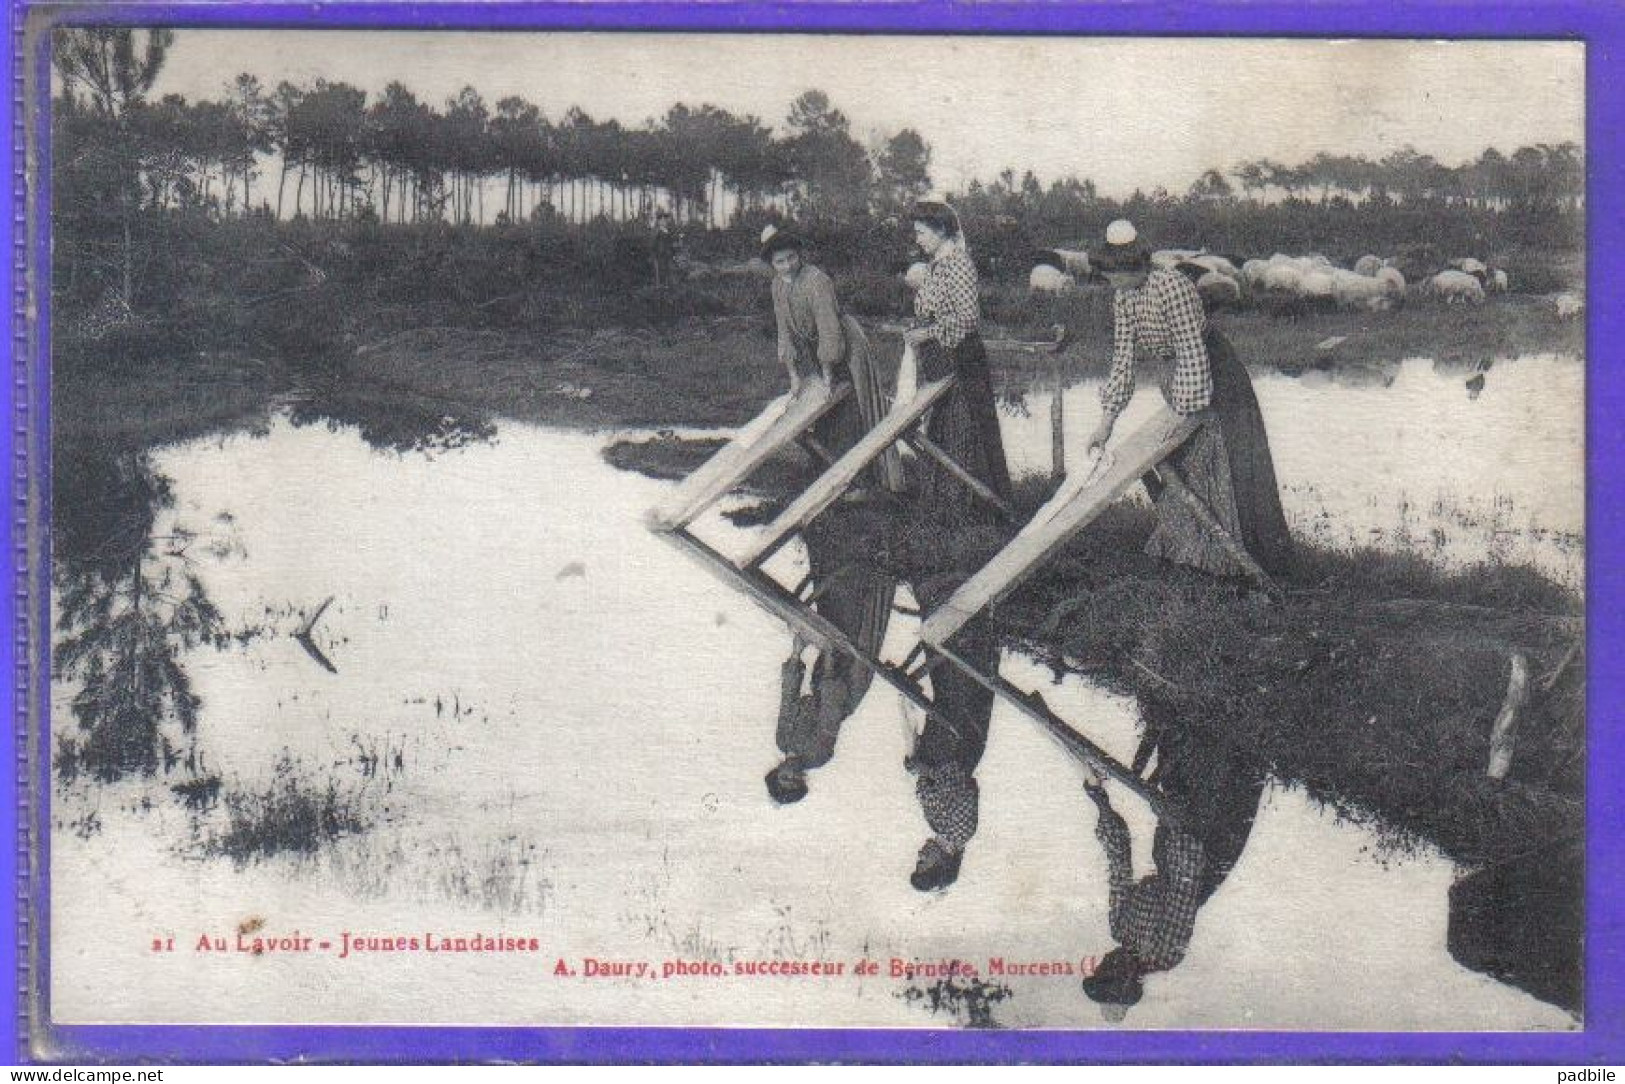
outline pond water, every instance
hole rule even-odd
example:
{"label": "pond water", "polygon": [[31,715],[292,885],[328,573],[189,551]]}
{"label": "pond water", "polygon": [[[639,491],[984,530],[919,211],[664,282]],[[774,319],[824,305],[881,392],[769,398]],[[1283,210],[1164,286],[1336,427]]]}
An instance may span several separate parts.
{"label": "pond water", "polygon": [[[196,576],[237,641],[183,658],[200,707],[194,745],[225,796],[306,794],[370,825],[303,856],[280,854],[239,865],[216,853],[231,827],[231,802],[186,810],[160,781],[64,784],[54,793],[52,1011],[59,1022],[711,1023],[951,1026],[966,1016],[953,997],[935,1013],[919,996],[934,980],[892,977],[890,960],[968,962],[1011,993],[991,1010],[1000,1025],[1105,1027],[1073,975],[990,976],[992,960],[1079,964],[1109,948],[1105,867],[1075,764],[1024,719],[999,707],[982,770],[982,826],[951,891],[922,897],[906,881],[925,831],[902,760],[910,740],[896,695],[878,684],[845,729],[837,755],[799,806],[775,808],[764,792],[787,630],[640,526],[668,485],[607,467],[599,453],[610,437],[500,424],[491,439],[419,453],[376,452],[352,430],[278,420],[266,430],[158,450],[151,469],[170,480],[175,503],[158,514],[153,534],[197,539],[183,558],[159,548],[149,567],[180,562]],[[1186,962],[1151,980],[1127,1027],[1559,1029],[1577,1026],[1569,1014],[1457,965],[1445,950],[1446,892],[1457,871],[1440,856],[1380,857],[1367,831],[1338,822],[1298,794],[1271,787],[1243,858],[1200,916]],[[1535,564],[1573,586],[1583,579],[1582,366],[1558,358],[1498,364],[1475,399],[1456,375],[1409,363],[1389,387],[1350,387],[1270,376],[1257,381],[1294,527],[1328,541],[1415,548],[1455,564],[1488,558]],[[844,961],[843,978],[587,978],[585,959],[647,962]],[[371,953],[339,958],[341,935],[459,936],[477,932],[537,939],[536,953]],[[1130,705],[1070,678],[1044,695],[1125,758],[1136,740]],[[235,939],[238,929],[329,939],[334,949],[281,955],[198,950],[200,937]],[[1047,403],[1032,396],[1030,417],[1005,419],[1016,464],[1048,469]],[[1148,870],[1152,817],[1125,798],[1139,868]],[[1074,438],[1093,417],[1091,387],[1079,386],[1068,400]],[[1013,656],[1003,672],[1028,688],[1050,679]],[[891,658],[907,651],[916,622],[900,617],[890,631]],[[331,597],[308,637],[332,673],[291,635]],[[53,726],[73,732],[62,683]],[[852,976],[858,957],[878,961],[880,975]],[[1124,424],[1153,406],[1143,391]]]}
{"label": "pond water", "polygon": [[[1344,383],[1333,374],[1313,371],[1297,378],[1274,371],[1253,376],[1289,521],[1295,535],[1336,546],[1354,545],[1417,552],[1451,567],[1489,560],[1534,566],[1566,586],[1582,590],[1584,574],[1584,365],[1570,358],[1534,356],[1498,363],[1483,374],[1445,368],[1421,357],[1403,362],[1389,382]],[[1052,395],[1029,395],[1027,418],[1006,417],[1005,430],[1015,470],[1049,471],[1051,452],[1049,412]],[[1098,414],[1098,380],[1069,386],[1065,402],[1068,463],[1083,463],[1083,443]],[[1119,434],[1153,412],[1160,400],[1141,389],[1117,425]]]}

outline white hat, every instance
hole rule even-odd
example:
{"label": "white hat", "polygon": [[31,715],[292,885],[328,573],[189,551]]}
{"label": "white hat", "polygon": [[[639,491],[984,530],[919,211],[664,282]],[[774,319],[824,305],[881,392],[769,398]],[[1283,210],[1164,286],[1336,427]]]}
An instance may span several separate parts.
{"label": "white hat", "polygon": [[1106,242],[1111,245],[1125,245],[1133,243],[1137,238],[1137,231],[1132,222],[1126,219],[1118,219],[1108,225],[1106,233]]}

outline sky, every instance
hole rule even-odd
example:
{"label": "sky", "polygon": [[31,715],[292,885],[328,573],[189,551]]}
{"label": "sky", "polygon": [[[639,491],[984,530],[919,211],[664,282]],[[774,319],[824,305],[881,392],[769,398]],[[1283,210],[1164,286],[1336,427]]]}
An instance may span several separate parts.
{"label": "sky", "polygon": [[555,119],[577,104],[597,119],[636,125],[677,103],[712,103],[781,128],[791,100],[810,87],[825,90],[862,143],[912,126],[932,145],[934,182],[946,191],[1009,167],[1050,181],[1068,175],[1092,179],[1106,196],[1162,186],[1181,192],[1205,169],[1263,157],[1295,164],[1321,151],[1379,157],[1408,144],[1451,165],[1474,158],[1488,145],[1509,152],[1526,143],[1584,142],[1584,45],[1572,42],[968,37],[189,29],[179,31],[154,93],[217,98],[238,72],[252,72],[269,88],[282,81],[344,80],[375,94],[394,79],[437,106],[469,84],[490,103],[519,94]]}

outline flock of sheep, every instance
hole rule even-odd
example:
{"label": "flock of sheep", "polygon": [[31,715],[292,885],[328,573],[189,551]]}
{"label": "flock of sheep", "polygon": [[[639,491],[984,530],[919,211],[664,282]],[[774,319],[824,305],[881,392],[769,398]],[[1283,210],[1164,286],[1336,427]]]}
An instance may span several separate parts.
{"label": "flock of sheep", "polygon": [[[1337,267],[1318,253],[1297,257],[1278,253],[1266,259],[1248,259],[1238,267],[1231,259],[1200,250],[1168,249],[1153,253],[1152,264],[1184,273],[1194,281],[1209,309],[1241,306],[1244,302],[1307,307],[1334,307],[1350,311],[1383,312],[1403,303],[1408,296],[1427,296],[1452,304],[1484,304],[1488,293],[1506,293],[1511,285],[1506,271],[1474,258],[1453,259],[1447,266],[1409,282],[1395,260],[1369,255],[1361,257],[1350,270]],[[1063,293],[1094,277],[1087,252],[1057,249],[1040,252],[1028,280],[1033,291]],[[1552,299],[1560,315],[1577,316],[1584,304],[1576,294],[1563,294]]]}

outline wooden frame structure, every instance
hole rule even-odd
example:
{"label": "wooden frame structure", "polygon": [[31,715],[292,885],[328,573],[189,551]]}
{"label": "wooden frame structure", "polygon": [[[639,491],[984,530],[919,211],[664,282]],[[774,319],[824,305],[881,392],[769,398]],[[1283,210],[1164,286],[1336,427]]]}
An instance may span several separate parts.
{"label": "wooden frame structure", "polygon": [[923,433],[932,408],[953,386],[952,376],[922,385],[912,398],[895,403],[887,416],[846,453],[834,458],[813,447],[829,466],[777,516],[735,561],[687,530],[693,520],[751,474],[775,452],[797,440],[850,389],[822,387],[774,404],[732,442],[692,475],[650,520],[654,531],[698,560],[701,565],[821,650],[842,652],[859,662],[923,712],[944,716],[922,683],[943,663],[952,664],[1036,723],[1073,756],[1132,791],[1164,817],[1178,823],[1183,812],[1146,780],[1143,750],[1132,766],[1123,764],[1049,708],[1039,694],[1022,691],[996,673],[986,675],[957,655],[947,641],[969,620],[1020,581],[1138,479],[1179,447],[1195,430],[1197,423],[1164,413],[1125,442],[1114,464],[1102,464],[1078,486],[1065,486],[1016,538],[923,623],[929,633],[900,664],[865,650],[815,610],[816,588],[810,575],[792,590],[765,572],[762,566],[789,540],[841,497],[868,467],[893,446],[905,442],[943,466],[981,498],[1012,514],[1008,505],[937,446]]}
{"label": "wooden frame structure", "polygon": [[1141,479],[1181,447],[1199,427],[1197,421],[1164,408],[1131,435],[1112,453],[1104,453],[1095,470],[1075,483],[1066,483],[1034,516],[1024,529],[946,600],[924,622],[920,636],[925,644],[939,650],[969,621],[1007,595]]}
{"label": "wooden frame structure", "polygon": [[828,385],[820,376],[806,379],[800,391],[774,400],[728,444],[687,477],[649,517],[651,526],[660,531],[682,530],[762,466],[774,454],[792,442],[806,437],[811,427],[852,392],[850,384]]}

